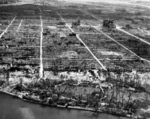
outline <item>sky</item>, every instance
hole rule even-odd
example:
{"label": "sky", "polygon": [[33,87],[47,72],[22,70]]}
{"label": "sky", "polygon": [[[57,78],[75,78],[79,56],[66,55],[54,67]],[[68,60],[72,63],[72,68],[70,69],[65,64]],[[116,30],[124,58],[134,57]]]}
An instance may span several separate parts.
{"label": "sky", "polygon": [[76,2],[76,1],[83,2],[105,2],[103,1],[108,2],[121,2],[134,1],[149,1],[150,3],[150,0],[65,0],[63,1]]}

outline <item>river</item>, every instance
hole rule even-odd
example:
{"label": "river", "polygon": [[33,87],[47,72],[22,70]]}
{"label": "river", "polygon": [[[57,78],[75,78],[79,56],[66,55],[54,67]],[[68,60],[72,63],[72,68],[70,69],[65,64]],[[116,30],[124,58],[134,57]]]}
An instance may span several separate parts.
{"label": "river", "polygon": [[118,117],[106,114],[101,114],[95,115],[91,112],[85,111],[76,110],[64,109],[48,107],[43,106],[36,104],[31,103],[20,100],[22,99],[15,98],[9,95],[2,93],[0,93],[0,119],[126,119],[128,118]]}

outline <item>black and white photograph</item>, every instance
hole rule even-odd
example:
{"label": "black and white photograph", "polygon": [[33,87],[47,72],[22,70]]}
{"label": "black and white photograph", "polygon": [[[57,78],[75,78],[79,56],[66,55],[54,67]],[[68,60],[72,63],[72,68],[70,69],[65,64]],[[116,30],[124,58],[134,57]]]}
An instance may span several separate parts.
{"label": "black and white photograph", "polygon": [[0,119],[150,119],[150,0],[0,0]]}

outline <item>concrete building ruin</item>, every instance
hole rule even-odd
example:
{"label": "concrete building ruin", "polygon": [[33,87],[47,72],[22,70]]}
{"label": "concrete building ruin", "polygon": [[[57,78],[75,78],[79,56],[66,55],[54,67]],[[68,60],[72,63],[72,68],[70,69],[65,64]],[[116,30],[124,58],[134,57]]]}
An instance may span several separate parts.
{"label": "concrete building ruin", "polygon": [[108,20],[103,20],[103,27],[111,28],[115,28],[116,27],[115,22],[113,19],[106,19]]}
{"label": "concrete building ruin", "polygon": [[76,28],[76,27],[80,26],[81,22],[79,18],[76,20],[78,21],[72,22],[72,28]]}

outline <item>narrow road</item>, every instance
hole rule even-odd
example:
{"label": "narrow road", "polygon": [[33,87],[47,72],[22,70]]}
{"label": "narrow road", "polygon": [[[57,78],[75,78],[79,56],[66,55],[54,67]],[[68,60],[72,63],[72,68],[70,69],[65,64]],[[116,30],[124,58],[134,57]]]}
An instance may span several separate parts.
{"label": "narrow road", "polygon": [[61,15],[57,12],[58,16],[63,20],[64,23],[65,21],[66,25],[71,31],[72,32],[74,33],[74,31],[71,27]]}
{"label": "narrow road", "polygon": [[138,6],[150,9],[150,6],[146,5],[139,4],[135,4],[133,5]]}
{"label": "narrow road", "polygon": [[41,26],[41,28],[40,37],[41,35],[40,40],[40,69],[39,74],[40,78],[43,78],[43,47],[42,49],[43,43],[42,45],[43,41],[43,23],[42,16],[40,16]]}
{"label": "narrow road", "polygon": [[145,40],[141,38],[139,38],[139,37],[132,34],[122,29],[121,28],[120,26],[116,25],[116,29],[122,32],[135,38],[149,45],[150,45],[150,42],[148,42]]}
{"label": "narrow road", "polygon": [[[139,37],[132,34],[122,29],[121,28],[120,26],[116,24],[116,29],[124,33],[126,33],[126,34],[131,36],[149,45],[150,45],[150,42],[148,42],[145,40],[141,38],[139,38]],[[80,11],[86,14],[91,16],[96,19],[102,22],[103,21],[96,16],[89,12],[84,10],[84,11],[79,9]],[[148,6],[147,5],[147,7],[148,7]],[[149,8],[150,8],[150,7],[149,6]]]}
{"label": "narrow road", "polygon": [[106,70],[108,70],[106,68],[99,60],[93,53],[89,48],[79,36],[79,35],[78,33],[76,37],[79,39],[79,40],[85,47],[93,57],[98,63],[99,64],[100,64],[103,69]]}
{"label": "narrow road", "polygon": [[[106,68],[99,60],[93,53],[90,49],[84,42],[80,37],[78,33],[76,36],[77,38],[85,47],[93,57],[102,68],[102,69],[107,70]],[[71,27],[61,15],[57,12],[57,13],[60,17],[66,24],[66,25],[71,31],[72,32],[74,33],[74,31]]]}
{"label": "narrow road", "polygon": [[18,32],[22,24],[23,20],[21,20],[19,25],[16,31],[17,32]]}
{"label": "narrow road", "polygon": [[[134,61],[134,59],[119,59],[121,60],[117,59],[97,59],[101,61],[105,60],[110,61],[108,60],[115,61]],[[43,60],[56,60],[58,58],[43,58]],[[94,59],[87,58],[83,60],[89,61],[93,61]],[[82,59],[66,59],[69,60],[82,61]],[[40,60],[40,58],[30,58],[32,59],[36,59]],[[136,59],[135,58],[135,60],[136,60]]]}
{"label": "narrow road", "polygon": [[74,32],[81,35],[98,35],[99,33],[86,32]]}
{"label": "narrow road", "polygon": [[[34,46],[19,46],[19,48],[40,48],[42,46],[36,46],[32,45]],[[44,47],[43,45],[42,47]]]}
{"label": "narrow road", "polygon": [[[147,62],[150,63],[150,61],[143,58],[139,56],[135,53],[123,45],[118,42],[114,39],[112,38],[108,35],[100,30],[94,26],[91,25],[91,26],[100,32],[107,37],[115,42],[121,46],[125,49],[127,50],[139,58],[141,58],[139,59]],[[121,29],[119,25],[116,24],[116,28],[121,31],[127,34],[140,40],[145,43],[149,44],[150,46],[150,43],[146,41],[145,40],[133,35],[134,34],[131,34]],[[83,11],[79,9],[80,11],[86,14],[91,16],[96,19],[100,21],[103,21],[100,19],[96,16],[91,13],[90,13],[87,11]]]}
{"label": "narrow road", "polygon": [[[120,26],[116,25],[116,28],[121,31],[129,35],[134,37],[147,44],[150,45],[150,42],[148,42],[145,40],[134,35],[120,28]],[[139,4],[133,4],[136,6],[144,7],[150,9],[150,6]]]}
{"label": "narrow road", "polygon": [[11,22],[6,28],[0,35],[0,38],[7,32],[9,28],[15,20],[16,19],[16,15]]}
{"label": "narrow road", "polygon": [[118,42],[114,39],[102,31],[97,28],[93,26],[93,28],[94,28],[104,35],[108,38],[115,42],[119,45],[125,49],[139,58],[141,58],[139,59],[147,62],[150,63],[150,61],[143,58],[139,56],[135,53],[120,43]]}

